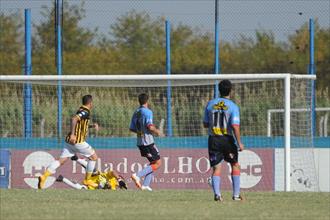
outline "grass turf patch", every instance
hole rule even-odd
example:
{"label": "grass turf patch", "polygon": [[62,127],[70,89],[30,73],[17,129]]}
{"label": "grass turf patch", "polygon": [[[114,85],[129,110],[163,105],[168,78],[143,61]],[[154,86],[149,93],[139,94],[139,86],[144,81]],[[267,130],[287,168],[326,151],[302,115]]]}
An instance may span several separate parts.
{"label": "grass turf patch", "polygon": [[252,220],[259,219],[297,219],[302,220],[319,219],[330,220],[330,193],[284,192],[246,192],[243,196],[247,199],[243,202],[237,201],[232,201],[230,191],[223,194],[225,201],[221,203],[213,201],[213,196],[210,190],[162,190],[151,192],[127,190],[129,191],[83,190],[63,190],[59,189],[41,190],[24,190],[14,189],[4,190],[0,190],[1,206],[0,219],[6,220],[15,219],[46,219],[123,219],[228,219]]}

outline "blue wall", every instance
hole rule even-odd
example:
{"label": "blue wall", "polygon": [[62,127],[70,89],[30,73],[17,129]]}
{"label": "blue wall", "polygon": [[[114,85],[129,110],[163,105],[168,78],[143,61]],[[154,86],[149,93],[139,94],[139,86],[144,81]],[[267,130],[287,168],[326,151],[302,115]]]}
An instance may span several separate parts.
{"label": "blue wall", "polygon": [[[64,142],[58,142],[58,138],[33,138],[29,139],[19,138],[0,138],[0,149],[5,149],[62,149]],[[173,148],[207,148],[207,136],[200,136],[198,137],[174,137],[156,138],[156,145],[160,147]],[[87,140],[89,144],[98,149],[128,148],[136,148],[136,138],[132,137],[125,137],[119,138],[90,138]],[[248,136],[250,137],[242,137],[242,140],[246,148],[283,148],[283,137]],[[292,147],[310,147],[312,143],[309,138],[293,137],[291,140]],[[314,138],[314,148],[330,148],[330,137]]]}
{"label": "blue wall", "polygon": [[9,150],[6,150],[0,149],[0,188],[7,188],[9,187],[10,167],[10,155],[11,155]]}

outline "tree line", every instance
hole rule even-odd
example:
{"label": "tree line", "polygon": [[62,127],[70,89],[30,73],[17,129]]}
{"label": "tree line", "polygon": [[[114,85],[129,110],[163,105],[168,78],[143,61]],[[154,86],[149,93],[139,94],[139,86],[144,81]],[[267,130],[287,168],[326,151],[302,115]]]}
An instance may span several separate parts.
{"label": "tree line", "polygon": [[[109,25],[109,35],[100,34],[97,28],[93,29],[81,26],[80,22],[86,15],[83,4],[69,5],[66,1],[64,6],[63,39],[63,74],[165,74],[165,46],[164,17],[152,18],[145,12],[130,11],[118,17],[116,21]],[[307,22],[295,32],[289,35],[286,41],[277,41],[272,31],[255,30],[255,37],[246,37],[243,32],[238,39],[231,41],[221,41],[220,48],[221,72],[226,73],[290,72],[296,74],[304,74],[308,71],[309,55],[309,41],[308,24]],[[214,72],[214,40],[213,33],[203,33],[198,29],[181,23],[172,27],[171,36],[172,74],[202,74]],[[21,74],[24,69],[24,47],[23,42],[24,34],[22,18],[16,14],[7,14],[0,12],[0,74]],[[43,18],[41,22],[33,25],[33,54],[32,69],[33,74],[56,74],[55,51],[54,8],[44,7],[41,12]],[[330,27],[321,27],[316,20],[315,31],[315,58],[317,77],[317,90],[318,104],[330,105],[330,97]]]}

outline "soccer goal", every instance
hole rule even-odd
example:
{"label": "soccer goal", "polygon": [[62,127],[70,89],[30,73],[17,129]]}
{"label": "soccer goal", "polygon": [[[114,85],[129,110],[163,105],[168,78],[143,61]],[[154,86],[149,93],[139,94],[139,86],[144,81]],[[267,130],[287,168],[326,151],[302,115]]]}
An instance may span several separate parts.
{"label": "soccer goal", "polygon": [[[207,179],[211,174],[210,167],[207,157],[207,131],[202,125],[204,109],[208,101],[214,97],[216,86],[220,80],[229,79],[234,85],[232,99],[240,106],[242,139],[246,149],[238,155],[241,166],[241,180],[243,190],[296,191],[318,191],[318,181],[314,161],[312,131],[312,83],[316,76],[285,74],[278,74],[165,75],[46,75],[18,76],[0,75],[0,82],[0,138],[1,150],[5,149],[11,151],[11,171],[16,174],[10,179],[12,188],[30,187],[35,188],[36,178],[59,152],[63,145],[63,141],[69,129],[71,118],[81,104],[81,97],[86,94],[92,94],[94,105],[91,115],[91,121],[98,123],[101,129],[97,131],[91,129],[87,140],[97,151],[100,158],[98,164],[98,169],[115,169],[126,177],[144,166],[148,162],[140,156],[136,146],[134,134],[129,131],[130,118],[138,106],[137,95],[146,92],[150,98],[150,106],[154,115],[154,124],[161,129],[164,136],[156,138],[155,142],[161,152],[162,166],[153,180],[156,188],[207,188]],[[267,136],[267,113],[268,109],[284,109],[284,114],[272,114],[272,137]],[[70,176],[78,176],[82,171],[74,164],[68,164],[61,169]],[[229,190],[231,187],[229,167],[223,166],[223,175],[228,177],[223,178],[223,188]],[[290,109],[304,109],[307,111],[294,111]],[[56,184],[54,179],[52,184]]]}

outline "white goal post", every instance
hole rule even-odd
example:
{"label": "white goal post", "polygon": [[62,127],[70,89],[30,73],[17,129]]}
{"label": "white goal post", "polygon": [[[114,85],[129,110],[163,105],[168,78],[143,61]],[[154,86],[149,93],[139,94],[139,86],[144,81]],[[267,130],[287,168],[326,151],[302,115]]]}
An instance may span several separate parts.
{"label": "white goal post", "polygon": [[[284,98],[283,102],[284,122],[284,159],[285,163],[284,168],[285,191],[291,191],[290,175],[291,163],[291,116],[292,112],[291,105],[292,107],[291,98],[291,82],[296,79],[309,80],[316,80],[316,75],[294,75],[287,73],[276,73],[278,74],[263,73],[259,74],[221,74],[217,75],[213,74],[162,75],[58,75],[31,75],[27,76],[23,75],[0,75],[0,83],[5,82],[30,83],[32,84],[40,82],[47,82],[43,84],[57,85],[59,81],[63,85],[75,86],[75,84],[84,85],[84,82],[91,86],[98,87],[128,87],[131,85],[136,87],[141,86],[162,86],[164,87],[169,85],[168,82],[171,81],[171,86],[189,85],[193,85],[195,84],[188,81],[200,80],[198,85],[214,85],[214,83],[224,79],[234,80],[240,82],[248,81],[251,82],[257,82],[267,80],[283,80]],[[153,80],[152,84],[144,83],[149,80]]]}

